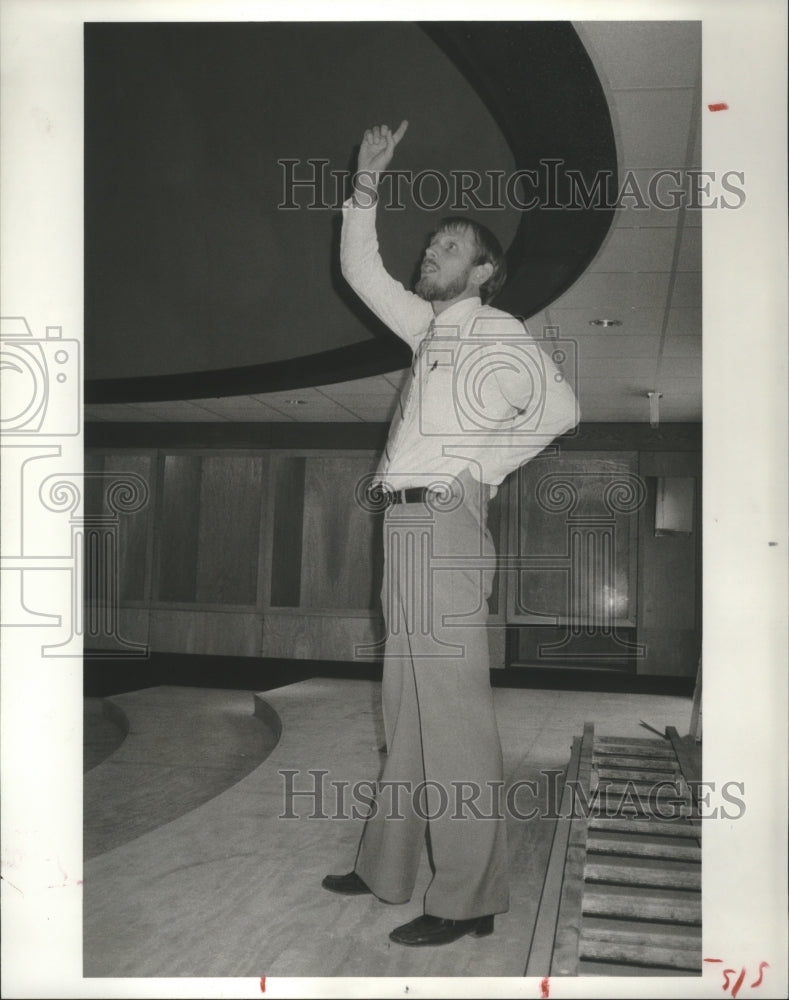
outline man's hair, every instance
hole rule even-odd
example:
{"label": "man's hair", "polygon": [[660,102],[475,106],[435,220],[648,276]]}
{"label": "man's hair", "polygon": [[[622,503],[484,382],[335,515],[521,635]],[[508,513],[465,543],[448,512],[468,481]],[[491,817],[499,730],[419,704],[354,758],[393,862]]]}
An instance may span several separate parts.
{"label": "man's hair", "polygon": [[493,265],[491,276],[480,287],[480,296],[483,304],[490,302],[499,292],[506,280],[507,274],[506,258],[500,242],[490,229],[470,218],[461,216],[452,216],[441,220],[436,232],[468,230],[474,237],[477,247],[477,255],[473,266],[489,263]]}

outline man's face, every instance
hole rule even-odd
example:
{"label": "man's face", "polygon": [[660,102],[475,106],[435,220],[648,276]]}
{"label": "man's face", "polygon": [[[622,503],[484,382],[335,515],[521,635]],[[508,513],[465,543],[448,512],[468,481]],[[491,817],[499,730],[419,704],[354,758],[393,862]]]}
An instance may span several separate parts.
{"label": "man's face", "polygon": [[425,252],[420,271],[420,277],[415,287],[416,294],[428,301],[446,301],[460,297],[466,292],[478,293],[478,289],[469,287],[470,278],[478,252],[476,241],[472,231],[466,228],[460,228],[456,230],[442,230],[434,234]]}

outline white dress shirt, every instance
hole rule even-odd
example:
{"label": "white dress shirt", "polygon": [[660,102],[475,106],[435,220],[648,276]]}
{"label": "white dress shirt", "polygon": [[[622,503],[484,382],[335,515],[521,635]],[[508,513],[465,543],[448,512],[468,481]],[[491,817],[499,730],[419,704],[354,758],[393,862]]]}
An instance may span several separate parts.
{"label": "white dress shirt", "polygon": [[360,298],[390,329],[408,343],[413,352],[412,368],[402,392],[378,472],[378,481],[395,490],[439,482],[468,471],[477,480],[495,487],[512,471],[532,458],[559,436],[578,424],[578,403],[565,375],[527,330],[524,323],[507,313],[482,303],[478,297],[463,299],[435,315],[431,305],[387,274],[380,256],[375,225],[375,207],[359,207],[350,198],[343,206],[341,261],[343,275]]}

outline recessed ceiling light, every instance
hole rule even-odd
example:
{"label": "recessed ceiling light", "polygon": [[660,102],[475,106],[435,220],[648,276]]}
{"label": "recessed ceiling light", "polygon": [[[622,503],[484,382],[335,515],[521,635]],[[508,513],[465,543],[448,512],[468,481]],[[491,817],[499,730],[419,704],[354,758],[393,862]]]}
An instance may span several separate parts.
{"label": "recessed ceiling light", "polygon": [[299,399],[287,399],[286,402],[289,405],[306,405],[307,400]]}
{"label": "recessed ceiling light", "polygon": [[608,328],[609,327],[622,326],[622,321],[617,319],[598,318],[589,321],[590,325]]}

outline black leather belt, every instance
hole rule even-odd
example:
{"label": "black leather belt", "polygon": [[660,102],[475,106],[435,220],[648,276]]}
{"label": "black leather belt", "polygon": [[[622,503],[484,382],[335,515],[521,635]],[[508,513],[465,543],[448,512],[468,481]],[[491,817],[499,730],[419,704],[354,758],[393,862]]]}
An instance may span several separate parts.
{"label": "black leather belt", "polygon": [[383,493],[387,506],[405,503],[427,503],[431,497],[437,496],[436,491],[425,488],[419,488],[415,487],[397,491],[385,490]]}

